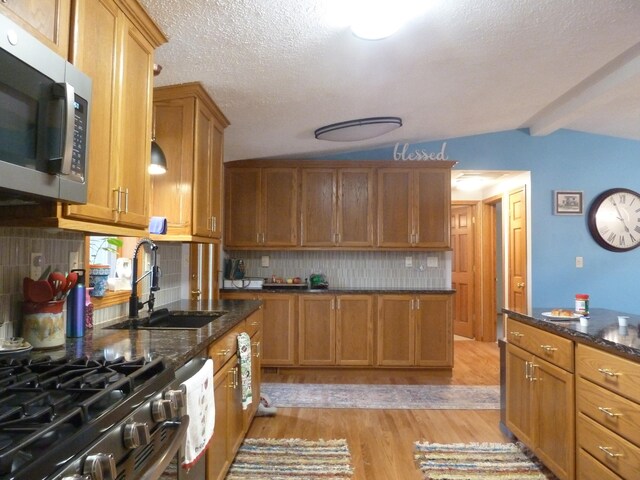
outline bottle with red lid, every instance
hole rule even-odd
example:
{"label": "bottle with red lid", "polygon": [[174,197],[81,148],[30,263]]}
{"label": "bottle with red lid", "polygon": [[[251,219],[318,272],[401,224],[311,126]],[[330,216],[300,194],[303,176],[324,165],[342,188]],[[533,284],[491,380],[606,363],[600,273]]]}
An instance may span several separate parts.
{"label": "bottle with red lid", "polygon": [[589,294],[575,294],[575,312],[576,312],[582,315],[589,315]]}

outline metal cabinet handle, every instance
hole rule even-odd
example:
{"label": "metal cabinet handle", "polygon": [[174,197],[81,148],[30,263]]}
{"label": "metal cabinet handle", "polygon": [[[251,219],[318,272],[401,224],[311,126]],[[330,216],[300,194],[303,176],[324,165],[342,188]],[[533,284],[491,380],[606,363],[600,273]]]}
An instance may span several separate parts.
{"label": "metal cabinet handle", "polygon": [[416,310],[420,310],[420,306],[421,306],[419,297],[417,300],[416,298]]}
{"label": "metal cabinet handle", "polygon": [[116,193],[116,205],[114,209],[111,209],[117,213],[121,213],[121,190],[119,186],[117,189],[113,189],[112,192]]}
{"label": "metal cabinet handle", "polygon": [[261,354],[261,342],[254,342],[256,343],[252,343],[254,355],[257,358],[259,358]]}
{"label": "metal cabinet handle", "polygon": [[598,410],[602,412],[606,415],[613,418],[617,417],[622,416],[622,414],[613,412],[611,408],[609,407],[598,407]]}
{"label": "metal cabinet handle", "polygon": [[530,363],[531,362],[527,361],[525,363],[525,378],[528,380],[530,380],[531,376],[530,371]]}
{"label": "metal cabinet handle", "polygon": [[612,447],[600,446],[597,447],[602,451],[608,456],[612,458],[622,457],[623,455],[624,454],[612,452]]}
{"label": "metal cabinet handle", "polygon": [[598,372],[599,372],[606,376],[611,377],[617,377],[621,375],[621,374],[610,369],[606,368],[598,368]]}
{"label": "metal cabinet handle", "polygon": [[539,366],[530,361],[530,374],[529,381],[531,382],[539,380],[537,378],[536,376],[535,378],[535,368],[537,368]]}
{"label": "metal cabinet handle", "polygon": [[514,331],[510,333],[513,337],[520,338],[524,336],[525,335],[521,333],[516,331]]}
{"label": "metal cabinet handle", "polygon": [[540,345],[540,349],[541,348],[546,352],[550,353],[551,352],[557,351],[559,349],[556,347],[554,347],[550,345]]}
{"label": "metal cabinet handle", "polygon": [[223,349],[218,352],[217,355],[223,357],[227,356],[230,352],[230,349]]}
{"label": "metal cabinet handle", "polygon": [[125,198],[125,207],[124,212],[125,214],[128,213],[129,197],[129,193],[128,188],[125,188],[124,192]]}

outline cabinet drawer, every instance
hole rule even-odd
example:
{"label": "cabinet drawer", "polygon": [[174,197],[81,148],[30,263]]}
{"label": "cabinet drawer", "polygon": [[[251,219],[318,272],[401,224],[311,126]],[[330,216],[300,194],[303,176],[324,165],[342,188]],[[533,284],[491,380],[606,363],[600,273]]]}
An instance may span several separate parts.
{"label": "cabinet drawer", "polygon": [[573,342],[570,340],[509,318],[507,324],[507,341],[524,349],[553,364],[570,372],[574,370]]}
{"label": "cabinet drawer", "polygon": [[582,449],[580,448],[577,459],[577,478],[581,480],[623,480],[618,476]]}
{"label": "cabinet drawer", "polygon": [[244,323],[240,323],[230,331],[210,345],[208,352],[209,357],[214,360],[214,369],[218,370],[230,359],[236,354],[237,348],[237,337],[244,329]]}
{"label": "cabinet drawer", "polygon": [[640,403],[640,364],[617,356],[585,345],[579,345],[577,349],[576,362],[577,371],[579,375],[609,390],[624,396],[633,401]]}
{"label": "cabinet drawer", "polygon": [[640,470],[640,449],[587,417],[581,413],[578,415],[577,428],[577,435],[579,446],[601,463],[606,466],[618,475],[624,479],[638,479],[637,474]]}
{"label": "cabinet drawer", "polygon": [[578,410],[592,419],[640,447],[640,405],[630,401],[583,378],[578,377],[576,395]]}
{"label": "cabinet drawer", "polygon": [[252,314],[246,319],[245,326],[245,331],[250,335],[248,336],[253,337],[256,333],[262,329],[262,310],[258,310]]}

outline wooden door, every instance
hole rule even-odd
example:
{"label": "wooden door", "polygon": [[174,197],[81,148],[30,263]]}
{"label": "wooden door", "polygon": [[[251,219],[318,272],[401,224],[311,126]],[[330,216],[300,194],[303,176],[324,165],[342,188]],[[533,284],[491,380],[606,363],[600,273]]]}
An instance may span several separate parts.
{"label": "wooden door", "polygon": [[574,375],[537,357],[534,357],[531,373],[534,380],[535,398],[534,410],[537,414],[535,442],[535,452],[538,457],[547,466],[561,479],[574,479],[575,438],[575,414]]}
{"label": "wooden door", "polygon": [[506,353],[506,422],[509,429],[518,439],[532,448],[535,440],[534,429],[534,423],[537,419],[534,410],[532,383],[529,378],[531,355],[518,347],[508,343]]}
{"label": "wooden door", "polygon": [[259,297],[263,302],[263,337],[262,362],[263,366],[292,366],[295,362],[295,349],[296,329],[295,325],[296,313],[296,296],[281,294],[264,294]]}
{"label": "wooden door", "polygon": [[374,178],[372,169],[350,169],[344,168],[337,171],[337,220],[338,244],[342,246],[355,247],[373,247],[374,208],[373,197]]}
{"label": "wooden door", "polygon": [[201,102],[196,102],[195,139],[195,152],[193,186],[193,209],[192,214],[193,234],[205,237],[212,235],[211,224],[211,182],[213,165],[211,165],[213,145],[214,118]]}
{"label": "wooden door", "polygon": [[119,156],[116,131],[118,124],[118,113],[121,107],[119,85],[121,74],[120,47],[122,32],[119,9],[112,0],[99,0],[90,2],[74,2],[74,15],[76,19],[76,27],[73,33],[73,44],[71,62],[92,79],[92,94],[90,114],[90,139],[87,160],[88,196],[86,205],[67,205],[65,214],[70,217],[85,220],[95,220],[109,223],[115,220],[115,190],[118,185],[118,162]]}
{"label": "wooden door", "polygon": [[[298,168],[263,168],[262,173],[262,199],[264,206],[262,218],[262,229],[264,240],[264,245],[270,246],[287,247],[297,246],[298,240]],[[235,221],[232,217],[229,221]]]}
{"label": "wooden door", "polygon": [[226,247],[249,247],[258,245],[258,237],[261,230],[259,225],[261,196],[261,172],[259,168],[227,168],[225,174],[225,243]]}
{"label": "wooden door", "polygon": [[508,279],[509,303],[508,307],[513,310],[526,312],[528,307],[527,294],[527,238],[526,215],[526,200],[524,187],[509,193],[509,242],[508,249],[509,275]]}
{"label": "wooden door", "polygon": [[154,102],[154,113],[155,137],[164,152],[168,165],[167,173],[160,175],[152,175],[151,180],[151,215],[167,217],[168,233],[173,234],[191,235],[192,199],[192,187],[194,163],[194,140],[195,99],[191,98],[179,98]]}
{"label": "wooden door", "polygon": [[39,0],[35,1],[15,0],[3,0],[0,4],[0,13],[8,17],[37,38],[42,42],[67,60],[69,54],[70,14],[70,8],[71,0]]}
{"label": "wooden door", "polygon": [[378,169],[378,191],[377,246],[382,247],[406,247],[411,246],[415,234],[412,221],[413,209],[413,180],[412,171],[407,169]]}
{"label": "wooden door", "polygon": [[336,314],[335,307],[335,297],[328,295],[299,295],[299,334],[298,341],[299,365],[335,365]]}
{"label": "wooden door", "polygon": [[441,248],[450,246],[450,232],[449,228],[450,208],[450,169],[443,170],[425,169],[414,172],[415,192],[413,197],[414,205],[414,215],[413,219],[414,227],[414,245],[420,247],[436,247]]}
{"label": "wooden door", "polygon": [[416,318],[416,366],[430,366],[453,367],[453,337],[451,311],[451,295],[419,295],[414,302],[414,314]]}
{"label": "wooden door", "polygon": [[336,297],[336,365],[373,366],[373,297],[369,295],[341,295]]}
{"label": "wooden door", "polygon": [[336,180],[336,169],[303,168],[301,175],[301,219],[301,246],[313,246],[332,247],[337,243]]}
{"label": "wooden door", "polygon": [[123,57],[123,64],[121,91],[121,111],[117,127],[120,135],[119,176],[119,185],[124,191],[124,205],[118,218],[118,223],[136,227],[147,228],[149,221],[149,199],[150,177],[148,170],[150,160],[151,138],[151,121],[153,90],[153,47],[143,36],[136,27],[121,15],[124,28],[122,53]]}
{"label": "wooden door", "polygon": [[469,205],[453,205],[451,209],[451,234],[452,256],[452,287],[455,291],[453,298],[453,317],[455,334],[469,338],[474,338],[474,326],[475,310],[478,306],[475,301],[474,272],[475,261],[474,257],[475,235],[473,220],[474,208]]}
{"label": "wooden door", "polygon": [[415,320],[413,311],[414,299],[411,295],[379,295],[378,300],[377,331],[377,355],[376,364],[387,366],[413,366],[415,359]]}

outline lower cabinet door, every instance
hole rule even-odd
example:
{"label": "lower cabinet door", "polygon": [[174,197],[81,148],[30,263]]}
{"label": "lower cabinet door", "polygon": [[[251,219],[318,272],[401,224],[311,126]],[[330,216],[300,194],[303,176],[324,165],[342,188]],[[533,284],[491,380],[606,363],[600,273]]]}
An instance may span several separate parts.
{"label": "lower cabinet door", "polygon": [[216,412],[215,413],[215,423],[214,434],[211,442],[206,454],[206,476],[208,480],[223,480],[230,465],[227,442],[228,432],[227,424],[228,382],[227,370],[223,369],[214,375],[214,392]]}
{"label": "lower cabinet door", "polygon": [[328,366],[335,365],[335,297],[328,295],[300,295],[299,300],[299,335],[298,348],[300,365],[309,365]]}
{"label": "lower cabinet door", "polygon": [[341,295],[336,297],[336,365],[369,366],[373,365],[373,297],[369,295]]}
{"label": "lower cabinet door", "polygon": [[516,437],[532,449],[534,444],[533,423],[534,419],[532,385],[529,379],[530,363],[532,355],[509,343],[506,353],[506,387],[507,391],[506,400],[506,412],[507,426]]}
{"label": "lower cabinet door", "polygon": [[378,300],[377,333],[377,357],[376,364],[383,366],[413,366],[415,361],[415,318],[413,314],[413,297],[409,295],[379,295]]}

